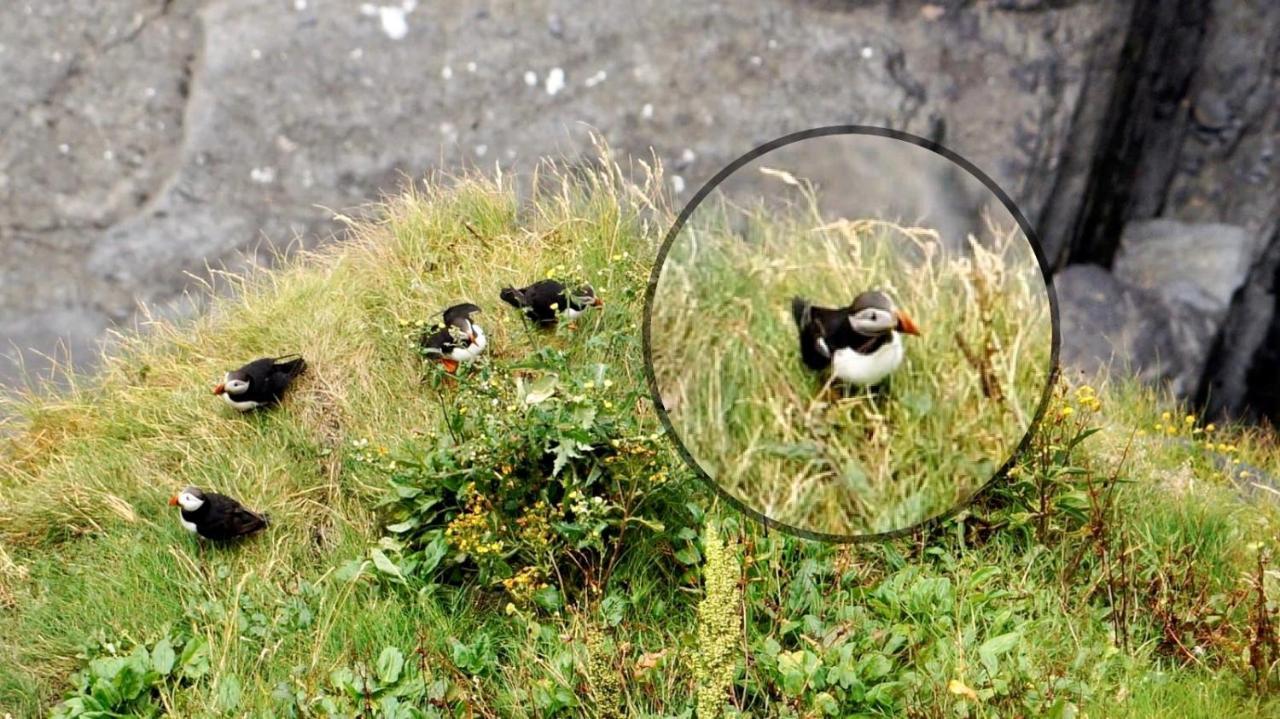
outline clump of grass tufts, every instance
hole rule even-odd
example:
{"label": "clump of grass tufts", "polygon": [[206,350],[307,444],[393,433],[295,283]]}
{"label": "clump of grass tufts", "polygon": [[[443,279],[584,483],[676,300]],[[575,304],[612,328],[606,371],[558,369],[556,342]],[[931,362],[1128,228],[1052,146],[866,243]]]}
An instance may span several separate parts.
{"label": "clump of grass tufts", "polygon": [[[842,535],[889,531],[908,526],[953,507],[986,482],[1021,440],[1046,389],[1051,338],[1048,297],[1031,248],[1018,230],[989,229],[989,236],[952,250],[931,230],[872,220],[828,222],[815,213],[742,211],[723,205],[698,212],[673,244],[656,288],[651,329],[654,372],[674,429],[704,470],[726,491],[772,519],[807,530]],[[906,358],[885,392],[839,391],[801,363],[790,301],[796,295],[826,307],[847,306],[860,291],[886,289],[923,329],[920,337],[904,337]]]}

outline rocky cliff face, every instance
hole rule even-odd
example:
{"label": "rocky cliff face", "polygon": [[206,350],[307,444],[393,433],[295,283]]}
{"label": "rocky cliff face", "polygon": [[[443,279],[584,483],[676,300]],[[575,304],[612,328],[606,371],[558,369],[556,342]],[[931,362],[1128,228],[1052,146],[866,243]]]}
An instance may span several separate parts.
{"label": "rocky cliff face", "polygon": [[[0,98],[0,335],[16,346],[51,351],[61,339],[84,361],[107,327],[132,320],[138,299],[173,313],[188,310],[181,291],[209,264],[236,270],[302,238],[304,244],[337,232],[330,210],[360,205],[409,176],[468,165],[525,169],[536,157],[587,151],[589,126],[622,152],[663,159],[680,200],[741,151],[779,135],[819,124],[862,123],[892,126],[941,141],[985,170],[1010,193],[1037,227],[1057,268],[1087,262],[1083,283],[1063,282],[1063,313],[1078,313],[1080,362],[1109,358],[1118,327],[1093,325],[1081,306],[1100,295],[1112,307],[1123,295],[1145,309],[1123,321],[1163,323],[1173,337],[1133,348],[1132,364],[1148,369],[1175,353],[1178,368],[1147,371],[1223,410],[1276,411],[1261,401],[1259,368],[1278,342],[1273,287],[1280,257],[1276,234],[1277,51],[1280,7],[1271,2],[1123,0],[751,1],[728,4],[609,0],[593,4],[312,0],[29,1],[0,4],[0,75],[13,90]],[[1229,257],[1207,269],[1179,272],[1162,247],[1185,249],[1207,236]]]}
{"label": "rocky cliff face", "polygon": [[[1195,398],[1215,414],[1280,417],[1274,373],[1280,368],[1280,319],[1276,312],[1275,280],[1280,256],[1280,171],[1276,158],[1280,127],[1280,5],[1266,0],[1159,1],[1134,2],[1119,74],[1082,207],[1062,248],[1062,259],[1110,267],[1112,277],[1104,281],[1093,268],[1068,267],[1060,277],[1063,315],[1078,314],[1082,335],[1065,355],[1095,362],[1112,356],[1111,336],[1143,321],[1153,325],[1149,343],[1130,349],[1123,359],[1168,382],[1179,395]],[[1128,326],[1114,327],[1085,311],[1102,293],[1119,303],[1140,294],[1146,306],[1142,318],[1130,318]]]}

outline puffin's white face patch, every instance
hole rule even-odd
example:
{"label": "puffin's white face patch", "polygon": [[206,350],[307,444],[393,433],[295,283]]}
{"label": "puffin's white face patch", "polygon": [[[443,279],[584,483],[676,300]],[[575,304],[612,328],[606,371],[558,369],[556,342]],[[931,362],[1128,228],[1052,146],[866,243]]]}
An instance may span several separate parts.
{"label": "puffin's white face patch", "polygon": [[197,497],[187,492],[183,492],[178,495],[178,502],[182,509],[188,511],[196,511],[204,504],[204,500]]}
{"label": "puffin's white face patch", "polygon": [[890,312],[876,308],[867,308],[849,317],[850,326],[856,331],[862,334],[872,335],[881,333],[892,329],[897,323],[896,317]]}
{"label": "puffin's white face patch", "polygon": [[241,394],[249,389],[249,384],[247,381],[236,379],[227,379],[225,382],[225,389],[227,393],[234,394]]}
{"label": "puffin's white face patch", "polygon": [[464,362],[471,362],[478,358],[484,351],[487,346],[487,338],[482,329],[479,325],[472,323],[472,329],[474,336],[473,342],[469,346],[454,351],[460,355],[454,358]]}
{"label": "puffin's white face patch", "polygon": [[883,345],[871,354],[860,354],[849,348],[837,349],[832,355],[832,373],[836,378],[848,383],[861,386],[875,385],[882,381],[901,365],[904,354],[901,337],[895,332],[891,341]]}

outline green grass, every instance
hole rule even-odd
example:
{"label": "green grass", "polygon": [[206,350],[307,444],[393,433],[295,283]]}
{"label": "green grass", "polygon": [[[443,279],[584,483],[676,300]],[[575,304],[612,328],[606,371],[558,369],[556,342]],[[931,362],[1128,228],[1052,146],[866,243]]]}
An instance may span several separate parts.
{"label": "green grass", "polygon": [[[1029,244],[1016,228],[971,241],[965,249],[949,251],[934,231],[875,221],[836,221],[818,216],[815,200],[790,212],[737,209],[711,199],[702,206],[674,242],[663,266],[654,301],[652,342],[655,375],[674,429],[698,462],[721,487],[749,507],[787,525],[826,534],[849,535],[884,532],[907,527],[952,508],[989,480],[1022,439],[1042,398],[1047,382],[1051,335],[1048,296]],[[904,336],[906,359],[883,396],[852,390],[837,393],[801,363],[790,302],[795,295],[827,307],[846,306],[860,291],[885,289],[922,329],[920,337]]]}
{"label": "green grass", "polygon": [[[425,319],[453,300],[478,301],[490,340],[489,369],[461,375],[456,382],[520,377],[549,350],[585,373],[604,367],[619,389],[644,392],[638,326],[649,262],[671,217],[657,172],[632,183],[611,164],[568,170],[547,167],[531,190],[478,178],[439,181],[389,200],[353,225],[347,241],[254,275],[196,320],[154,323],[145,336],[127,338],[95,375],[76,377],[65,394],[13,398],[0,455],[0,716],[46,717],[65,696],[83,700],[78,677],[143,645],[159,666],[127,713],[209,716],[691,717],[701,676],[733,677],[722,699],[703,691],[704,716],[823,716],[1275,716],[1276,667],[1254,671],[1258,561],[1270,619],[1276,621],[1276,506],[1267,500],[1241,501],[1230,458],[1275,471],[1280,449],[1271,430],[1216,427],[1228,464],[1204,448],[1203,422],[1184,423],[1174,405],[1136,386],[1098,387],[1099,408],[1065,391],[1048,413],[1045,433],[1013,482],[935,531],[870,545],[834,546],[767,532],[719,504],[685,471],[664,478],[672,501],[654,507],[651,533],[603,534],[604,554],[590,548],[549,555],[562,601],[554,607],[527,602],[497,584],[412,570],[399,582],[370,564],[374,549],[394,558],[411,551],[386,530],[387,475],[356,457],[376,446],[449,449],[450,396],[463,386],[441,384],[444,402],[404,336],[403,320]],[[531,335],[496,297],[499,286],[549,273],[579,274],[593,282],[607,303],[603,311],[551,334]],[[267,532],[233,548],[203,547],[179,526],[165,499],[187,482],[229,491],[274,519]],[[278,410],[237,416],[208,392],[223,371],[255,355],[301,350],[313,367]],[[700,528],[705,511],[724,541],[704,591]],[[652,408],[636,402],[609,411],[656,430]],[[1064,443],[1085,427],[1102,428],[1067,452]],[[165,639],[190,656],[168,667]],[[1109,500],[1089,494],[1119,473]],[[674,464],[674,451],[662,448],[657,459]]]}

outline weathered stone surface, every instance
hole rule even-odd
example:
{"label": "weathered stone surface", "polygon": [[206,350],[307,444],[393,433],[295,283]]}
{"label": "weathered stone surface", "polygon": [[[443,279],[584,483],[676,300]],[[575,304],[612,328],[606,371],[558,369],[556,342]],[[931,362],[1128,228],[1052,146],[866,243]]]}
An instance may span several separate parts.
{"label": "weathered stone surface", "polygon": [[525,169],[537,156],[587,153],[590,127],[622,152],[647,158],[651,147],[665,163],[680,200],[728,161],[763,141],[807,127],[839,123],[883,124],[941,140],[999,181],[1053,240],[1054,219],[1072,215],[1098,133],[1095,118],[1105,107],[1128,17],[1128,2],[1095,0],[1067,3],[846,3],[757,0],[732,4],[613,0],[590,4],[544,1],[514,4],[325,0],[118,0],[28,0],[0,4],[0,73],[10,90],[0,96],[0,254],[0,328],[5,344],[49,350],[54,336],[67,337],[78,361],[91,357],[91,337],[132,317],[137,299],[181,312],[181,292],[206,264],[234,269],[295,241],[315,242],[338,230],[322,207],[341,209],[375,199],[408,176],[472,165]]}
{"label": "weathered stone surface", "polygon": [[1212,0],[1213,20],[1207,29],[1204,54],[1188,99],[1193,127],[1181,138],[1174,173],[1160,201],[1163,215],[1183,220],[1225,222],[1242,227],[1256,239],[1254,260],[1244,286],[1234,296],[1197,396],[1212,413],[1280,420],[1280,314],[1277,310],[1277,291],[1280,286],[1280,52],[1280,3],[1264,0]]}
{"label": "weathered stone surface", "polygon": [[1280,366],[1280,315],[1277,311],[1277,299],[1280,294],[1280,231],[1271,238],[1259,261],[1252,268],[1249,280],[1236,295],[1211,354],[1196,398],[1213,414],[1251,418],[1268,417],[1274,422],[1280,417],[1280,383],[1277,379],[1277,370]]}
{"label": "weathered stone surface", "polygon": [[1112,270],[1119,280],[1154,293],[1166,301],[1181,303],[1217,322],[1222,319],[1236,291],[1245,282],[1256,255],[1255,239],[1242,227],[1217,223],[1189,223],[1172,220],[1132,221],[1125,226]]}
{"label": "weathered stone surface", "polygon": [[1119,375],[1134,376],[1146,382],[1165,385],[1176,394],[1185,395],[1195,391],[1214,336],[1215,326],[1210,319],[1181,303],[1165,301],[1150,291],[1123,283],[1100,265],[1081,264],[1070,266],[1056,275],[1054,282],[1059,303],[1062,344],[1060,358],[1066,370],[1079,370],[1090,376],[1106,369]]}

